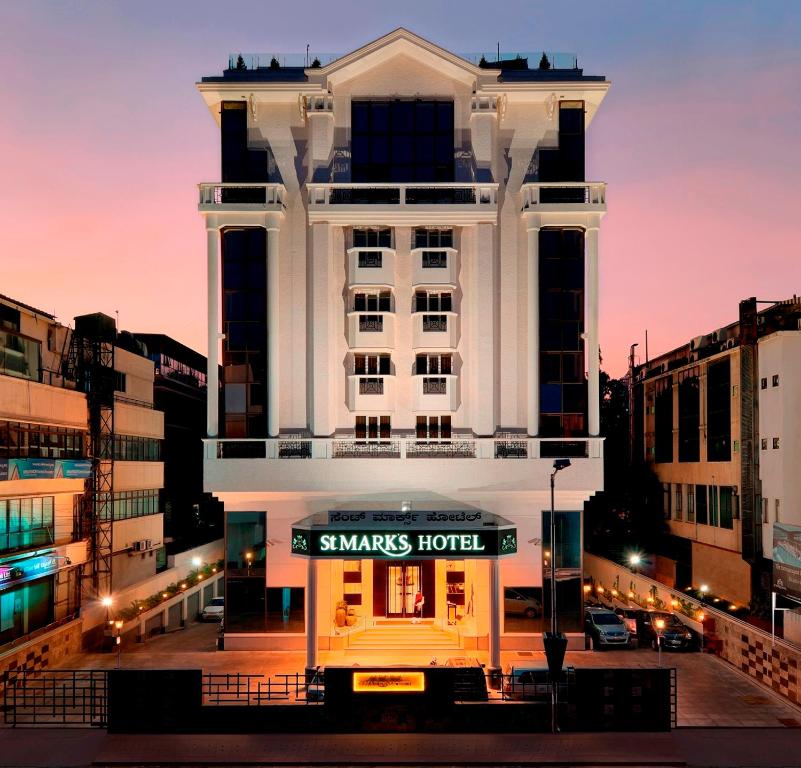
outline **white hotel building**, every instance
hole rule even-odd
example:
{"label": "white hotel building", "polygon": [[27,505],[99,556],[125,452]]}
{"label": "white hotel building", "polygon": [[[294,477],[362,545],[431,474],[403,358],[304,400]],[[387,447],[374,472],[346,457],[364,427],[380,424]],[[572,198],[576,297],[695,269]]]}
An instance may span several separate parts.
{"label": "white hotel building", "polygon": [[225,648],[306,649],[309,667],[325,661],[327,651],[408,648],[482,652],[496,668],[503,650],[536,648],[549,608],[542,572],[550,553],[543,538],[550,502],[549,478],[555,457],[569,457],[573,465],[557,477],[555,504],[563,548],[556,561],[560,627],[578,643],[581,626],[581,511],[586,500],[602,487],[603,442],[599,435],[598,350],[598,234],[605,207],[605,183],[584,181],[584,135],[610,84],[604,77],[584,75],[571,56],[538,54],[489,62],[456,55],[401,28],[347,55],[294,67],[282,58],[234,56],[222,76],[203,78],[197,87],[221,129],[222,181],[200,184],[200,210],[207,230],[209,403],[203,484],[225,502],[227,550]]}

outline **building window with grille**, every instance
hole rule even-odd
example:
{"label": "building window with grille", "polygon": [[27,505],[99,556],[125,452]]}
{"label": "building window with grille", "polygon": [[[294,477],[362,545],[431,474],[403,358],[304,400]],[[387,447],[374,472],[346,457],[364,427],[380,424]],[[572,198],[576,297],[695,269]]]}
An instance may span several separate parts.
{"label": "building window with grille", "polygon": [[354,248],[364,247],[365,248],[392,248],[392,232],[391,228],[385,227],[378,227],[374,228],[354,228],[352,242]]}
{"label": "building window with grille", "polygon": [[361,292],[354,293],[353,299],[353,311],[360,312],[364,311],[371,312],[391,312],[391,291]]}
{"label": "building window with grille", "polygon": [[422,268],[427,269],[443,269],[447,268],[447,257],[448,255],[446,251],[423,251],[421,259]]}
{"label": "building window with grille", "polygon": [[371,315],[366,314],[362,315],[359,315],[359,332],[375,333],[379,333],[383,332],[383,315]]}
{"label": "building window with grille", "polygon": [[448,328],[448,319],[447,315],[427,314],[423,316],[422,327],[423,332],[447,332]]}
{"label": "building window with grille", "polygon": [[383,265],[383,251],[360,251],[358,254],[358,266],[361,269],[376,268],[381,268]]}
{"label": "building window with grille", "polygon": [[416,423],[416,436],[418,440],[450,440],[452,435],[451,428],[451,415],[443,415],[441,416],[417,416]]}
{"label": "building window with grille", "polygon": [[364,354],[356,354],[354,357],[354,375],[361,375],[378,374],[385,375],[389,375],[391,368],[391,356],[388,354],[378,354],[374,355]]}
{"label": "building window with grille", "polygon": [[414,309],[415,312],[447,312],[452,311],[453,306],[452,299],[452,293],[449,291],[444,292],[434,291],[416,291]]}
{"label": "building window with grille", "polygon": [[683,514],[683,506],[682,502],[683,498],[683,488],[682,484],[675,484],[674,503],[675,520],[682,520]]}
{"label": "building window with grille", "polygon": [[415,360],[415,367],[414,371],[415,375],[436,374],[451,374],[453,369],[453,355],[449,353],[445,354],[417,354]]}
{"label": "building window with grille", "polygon": [[390,416],[356,416],[355,423],[355,436],[357,440],[372,441],[389,440],[391,435],[391,425]]}
{"label": "building window with grille", "polygon": [[414,235],[414,249],[427,248],[453,248],[453,229],[431,228],[416,228]]}
{"label": "building window with grille", "polygon": [[695,489],[693,485],[687,485],[687,522],[695,522]]}

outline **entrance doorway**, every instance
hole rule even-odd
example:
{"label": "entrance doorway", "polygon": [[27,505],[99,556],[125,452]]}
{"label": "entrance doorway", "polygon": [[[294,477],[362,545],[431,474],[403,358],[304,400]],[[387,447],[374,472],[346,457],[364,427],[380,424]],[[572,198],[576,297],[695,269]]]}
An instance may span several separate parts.
{"label": "entrance doorway", "polygon": [[396,618],[415,618],[415,604],[418,593],[424,595],[421,581],[421,567],[419,563],[405,562],[403,563],[389,563],[387,571],[387,617]]}
{"label": "entrance doorway", "polygon": [[373,560],[373,617],[380,617],[412,620],[415,616],[415,601],[419,592],[424,599],[421,618],[433,618],[436,614],[435,562],[431,560],[417,561]]}

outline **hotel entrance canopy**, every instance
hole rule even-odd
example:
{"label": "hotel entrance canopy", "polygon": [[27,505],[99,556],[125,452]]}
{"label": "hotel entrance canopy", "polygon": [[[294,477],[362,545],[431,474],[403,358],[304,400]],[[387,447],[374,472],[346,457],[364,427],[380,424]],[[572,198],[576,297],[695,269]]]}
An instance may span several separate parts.
{"label": "hotel entrance canopy", "polygon": [[517,531],[513,523],[497,515],[473,508],[442,510],[336,510],[314,514],[292,525],[291,551],[293,555],[315,558],[358,559],[430,559],[447,558],[490,559],[517,554]]}

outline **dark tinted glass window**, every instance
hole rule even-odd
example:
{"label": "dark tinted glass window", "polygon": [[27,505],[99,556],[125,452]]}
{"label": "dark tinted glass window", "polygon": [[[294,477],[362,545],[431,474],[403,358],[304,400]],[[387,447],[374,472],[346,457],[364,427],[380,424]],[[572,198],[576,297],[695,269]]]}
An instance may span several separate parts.
{"label": "dark tinted glass window", "polygon": [[540,315],[539,330],[541,385],[540,390],[540,434],[544,437],[575,436],[583,434],[585,430],[587,403],[583,356],[584,252],[584,234],[582,230],[546,228],[541,230],[539,236],[539,297]]}
{"label": "dark tinted glass window", "polygon": [[723,360],[709,365],[707,375],[707,461],[731,461],[731,388],[730,357]]}
{"label": "dark tinted glass window", "polygon": [[695,372],[683,378],[679,384],[679,462],[694,462],[699,461],[700,395],[699,377]]}
{"label": "dark tinted glass window", "polygon": [[669,463],[673,461],[673,395],[672,382],[669,377],[656,382],[655,389],[655,461],[659,463]]}
{"label": "dark tinted glass window", "polygon": [[453,102],[397,100],[393,101],[352,101],[352,181],[357,182],[445,182],[454,180],[454,133]]}

